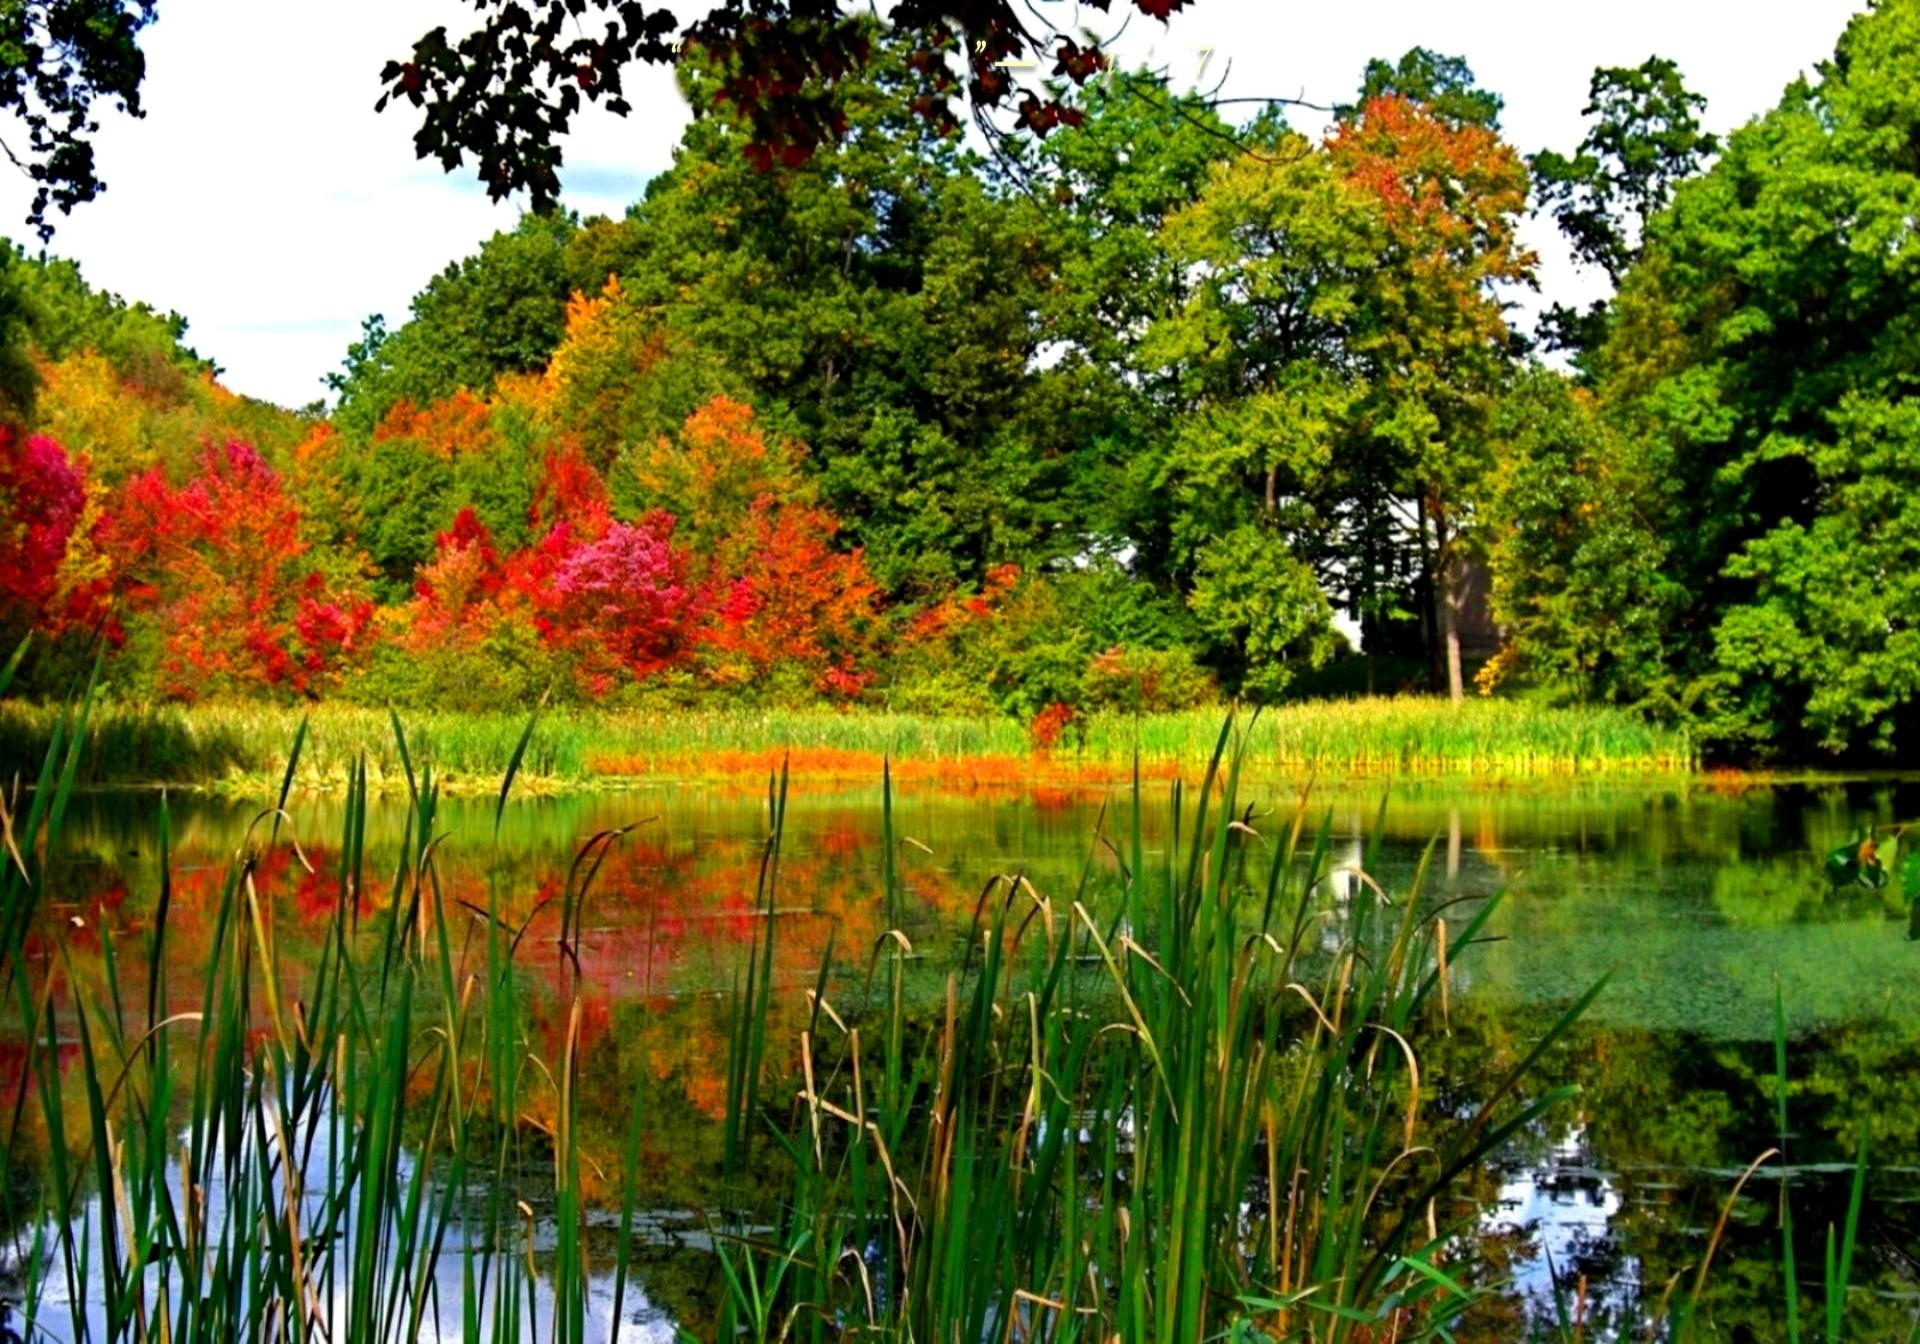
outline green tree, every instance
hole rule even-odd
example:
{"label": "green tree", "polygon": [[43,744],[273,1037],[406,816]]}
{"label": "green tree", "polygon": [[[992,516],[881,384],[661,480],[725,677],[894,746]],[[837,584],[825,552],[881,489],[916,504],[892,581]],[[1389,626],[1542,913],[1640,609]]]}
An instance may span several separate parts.
{"label": "green tree", "polygon": [[325,380],[339,395],[334,421],[348,434],[363,437],[402,398],[424,405],[463,388],[485,395],[500,374],[542,369],[564,334],[568,296],[577,291],[597,292],[607,277],[599,265],[619,266],[622,253],[608,239],[620,226],[594,220],[584,230],[570,214],[544,217],[527,214],[514,230],[495,233],[475,254],[447,266],[412,299],[410,321],[390,333],[379,314],[367,320],[361,340],[350,347],[342,371]]}
{"label": "green tree", "polygon": [[[1584,114],[1592,124],[1572,156],[1545,149],[1530,159],[1540,209],[1551,214],[1582,264],[1601,268],[1615,286],[1640,253],[1650,220],[1665,207],[1676,185],[1695,174],[1718,149],[1717,137],[1700,129],[1698,115],[1707,100],[1687,89],[1676,63],[1654,55],[1637,67],[1606,67],[1595,69]],[[1549,346],[1590,355],[1604,338],[1607,304],[1598,301],[1584,313],[1557,303],[1543,315],[1542,332]]]}
{"label": "green tree", "polygon": [[0,424],[23,425],[32,418],[38,382],[29,344],[27,301],[19,277],[22,262],[11,248],[0,247]]}
{"label": "green tree", "polygon": [[1705,728],[1727,749],[1770,754],[1894,747],[1909,739],[1916,707],[1914,610],[1920,601],[1920,535],[1907,488],[1920,459],[1912,397],[1920,369],[1913,314],[1920,309],[1920,87],[1910,76],[1920,55],[1920,2],[1891,0],[1854,19],[1816,81],[1795,81],[1777,108],[1735,133],[1713,169],[1676,189],[1670,209],[1651,222],[1644,257],[1624,278],[1613,329],[1598,361],[1604,392],[1642,442],[1651,469],[1665,480],[1657,528],[1671,543],[1670,571],[1687,596],[1668,627],[1664,661],[1677,684],[1701,684]]}
{"label": "green tree", "polygon": [[1257,698],[1273,699],[1286,689],[1299,665],[1320,666],[1333,652],[1337,639],[1331,625],[1331,608],[1314,572],[1269,530],[1247,524],[1211,541],[1201,551],[1191,602],[1197,619],[1219,646],[1240,652],[1239,684]]}
{"label": "green tree", "polygon": [[[1152,484],[1176,500],[1173,552],[1192,579],[1194,610],[1239,679],[1268,695],[1279,692],[1290,674],[1284,660],[1304,647],[1318,655],[1331,647],[1324,631],[1308,633],[1316,607],[1297,601],[1300,572],[1329,586],[1353,579],[1358,571],[1343,559],[1336,449],[1350,438],[1367,383],[1352,348],[1362,275],[1381,260],[1386,234],[1366,197],[1343,181],[1327,155],[1296,134],[1281,131],[1262,144],[1263,152],[1218,163],[1198,200],[1169,219],[1159,239],[1172,266],[1194,277],[1191,298],[1152,326],[1139,352],[1141,363],[1165,375],[1180,414]],[[1239,572],[1275,583],[1270,611],[1244,589]],[[1323,626],[1332,618],[1323,597],[1317,607]]]}
{"label": "green tree", "polygon": [[1052,363],[1047,388],[1072,402],[1075,429],[1086,445],[1073,468],[1081,553],[1152,591],[1150,606],[1176,614],[1157,624],[1193,633],[1191,618],[1180,616],[1194,567],[1189,536],[1175,537],[1187,505],[1161,479],[1190,403],[1179,370],[1145,349],[1155,324],[1180,311],[1194,294],[1192,279],[1160,239],[1166,221],[1201,196],[1213,168],[1237,155],[1236,135],[1197,94],[1173,94],[1164,78],[1136,69],[1090,85],[1079,96],[1084,119],[1025,149],[1036,192],[1049,208],[1049,231],[1061,248],[1058,285],[1046,294],[1041,327]]}
{"label": "green tree", "polygon": [[1615,700],[1672,718],[1683,708],[1661,654],[1669,622],[1685,595],[1666,573],[1670,544],[1659,527],[1662,491],[1637,443],[1606,421],[1591,395],[1558,374],[1536,366],[1525,373],[1498,405],[1491,431],[1496,472],[1486,509],[1493,612],[1504,632],[1503,649],[1482,676],[1483,686],[1515,682],[1567,702]]}
{"label": "green tree", "polygon": [[0,239],[0,250],[11,255],[8,268],[21,316],[36,352],[54,362],[80,351],[93,351],[107,358],[123,376],[150,384],[164,380],[164,366],[190,376],[220,372],[217,366],[185,344],[188,321],[176,312],[161,313],[142,301],[129,301],[88,284],[76,262],[44,255],[30,259],[23,249]]}

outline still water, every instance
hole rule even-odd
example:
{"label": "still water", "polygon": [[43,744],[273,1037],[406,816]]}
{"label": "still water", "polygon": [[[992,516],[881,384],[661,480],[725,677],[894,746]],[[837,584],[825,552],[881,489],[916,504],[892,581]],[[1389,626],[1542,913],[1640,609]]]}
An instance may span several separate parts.
{"label": "still water", "polygon": [[[1427,1045],[1437,1106],[1522,1057],[1561,1008],[1606,974],[1610,981],[1579,1026],[1542,1059],[1539,1083],[1578,1082],[1581,1096],[1509,1146],[1497,1168],[1475,1178],[1481,1261],[1508,1284],[1504,1305],[1475,1322],[1473,1338],[1508,1339],[1555,1312],[1555,1282],[1593,1318],[1642,1319],[1676,1275],[1693,1273],[1741,1169],[1780,1140],[1772,1106],[1776,994],[1789,1032],[1789,1172],[1797,1225],[1815,1233],[1800,1264],[1815,1286],[1825,1225],[1843,1218],[1856,1143],[1870,1131],[1872,1161],[1849,1311],[1850,1338],[1905,1339],[1920,1308],[1920,950],[1892,893],[1828,892],[1820,856],[1874,824],[1920,816],[1920,783],[1884,780],[1719,791],[1705,783],[1492,788],[1421,786],[1315,791],[1307,812],[1330,823],[1337,862],[1358,863],[1375,840],[1372,874],[1390,891],[1404,891],[1424,861],[1427,898],[1477,901],[1505,890],[1485,944],[1454,966],[1450,1034]],[[438,858],[450,901],[504,899],[526,923],[535,1017],[558,1045],[573,994],[583,998],[585,1144],[616,1152],[634,1077],[648,1076],[645,1251],[625,1300],[626,1339],[670,1338],[667,1322],[701,1317],[701,1223],[725,1105],[725,995],[744,961],[768,806],[761,791],[666,782],[640,791],[512,802],[496,840],[491,801],[442,804]],[[978,894],[995,875],[1022,873],[1043,893],[1069,899],[1087,870],[1114,863],[1098,835],[1118,835],[1123,795],[1047,792],[960,796],[920,790],[894,797],[903,926],[923,956],[929,1000],[960,953]],[[879,789],[796,793],[788,803],[779,888],[778,999],[797,1014],[826,954],[853,980],[885,927]],[[124,940],[146,928],[159,887],[154,794],[96,794],[74,801],[49,917],[83,961],[103,925]],[[1783,1339],[1775,1162],[1748,1184],[1717,1247],[1696,1338]],[[174,985],[188,985],[212,935],[206,911],[260,804],[177,796],[172,799],[174,892],[167,951]],[[268,860],[280,954],[292,965],[316,953],[335,895],[330,877],[301,878],[285,845]],[[577,851],[597,831],[630,826],[610,848],[582,909],[577,980],[556,951],[560,890]],[[339,803],[316,796],[294,802],[292,833],[324,876],[343,820]],[[377,804],[367,827],[369,856],[397,851],[405,809]],[[1294,808],[1295,785],[1271,789],[1278,813],[1255,827],[1278,832]],[[23,1047],[0,1040],[0,1077],[12,1097]],[[1148,807],[1147,847],[1169,839]],[[612,1308],[596,1284],[594,1311]]]}

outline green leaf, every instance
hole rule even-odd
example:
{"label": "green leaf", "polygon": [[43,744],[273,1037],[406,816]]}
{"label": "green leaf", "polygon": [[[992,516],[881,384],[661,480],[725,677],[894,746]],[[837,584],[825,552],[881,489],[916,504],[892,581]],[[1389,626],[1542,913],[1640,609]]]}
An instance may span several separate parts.
{"label": "green leaf", "polygon": [[0,666],[0,694],[4,694],[11,682],[28,649],[32,634],[30,630],[21,640],[13,653],[2,668]]}
{"label": "green leaf", "polygon": [[1859,879],[1860,871],[1859,848],[1858,842],[1851,841],[1830,851],[1825,858],[1824,868],[1831,887],[1835,889],[1848,885]]}
{"label": "green leaf", "polygon": [[1920,846],[1916,846],[1903,853],[1897,866],[1900,882],[1900,894],[1910,901],[1920,901]]}
{"label": "green leaf", "polygon": [[529,719],[514,749],[503,779],[495,810],[494,834],[497,839],[504,814],[504,810],[513,781],[518,772],[538,721],[540,713],[547,700],[544,694],[541,701]]}

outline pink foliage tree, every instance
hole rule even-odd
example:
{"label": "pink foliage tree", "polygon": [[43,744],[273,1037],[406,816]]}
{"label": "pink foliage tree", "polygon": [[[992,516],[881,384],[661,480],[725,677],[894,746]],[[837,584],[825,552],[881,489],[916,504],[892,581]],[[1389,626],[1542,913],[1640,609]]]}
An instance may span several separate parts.
{"label": "pink foliage tree", "polygon": [[73,463],[59,443],[43,435],[22,436],[0,425],[0,606],[11,623],[42,628],[59,618],[52,605],[60,586],[60,570],[86,506],[85,463]]}

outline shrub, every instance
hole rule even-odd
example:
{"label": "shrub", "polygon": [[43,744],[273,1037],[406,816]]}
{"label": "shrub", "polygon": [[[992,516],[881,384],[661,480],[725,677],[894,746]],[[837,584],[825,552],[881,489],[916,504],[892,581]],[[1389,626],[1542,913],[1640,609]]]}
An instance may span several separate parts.
{"label": "shrub", "polygon": [[1117,645],[1095,655],[1088,663],[1083,680],[1085,705],[1090,709],[1138,713],[1152,713],[1189,709],[1214,700],[1218,690],[1210,674],[1198,665],[1187,649],[1131,649]]}

